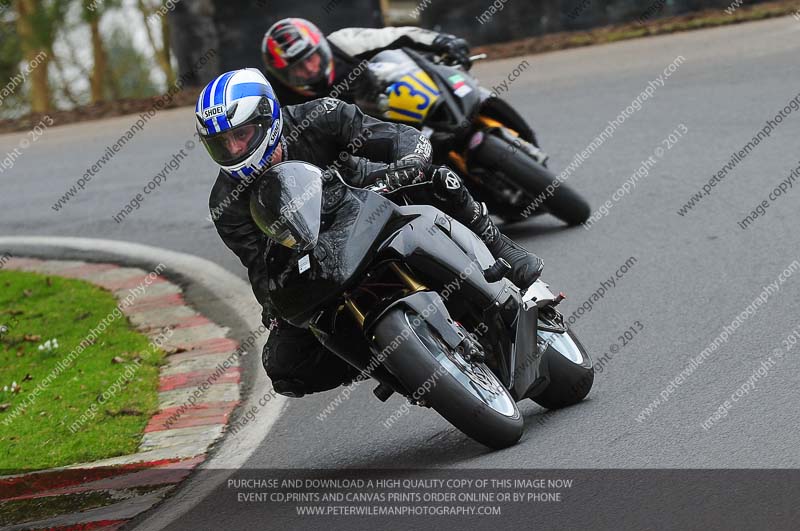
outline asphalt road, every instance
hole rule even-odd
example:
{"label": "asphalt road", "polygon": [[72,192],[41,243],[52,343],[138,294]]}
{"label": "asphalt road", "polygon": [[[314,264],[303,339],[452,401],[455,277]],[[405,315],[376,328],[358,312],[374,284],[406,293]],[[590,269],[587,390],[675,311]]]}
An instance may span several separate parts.
{"label": "asphalt road", "polygon": [[[789,115],[775,131],[684,217],[675,212],[800,91],[800,23],[788,18],[527,57],[530,64],[504,94],[533,124],[556,169],[563,168],[680,55],[686,59],[655,93],[567,181],[599,208],[676,129],[687,130],[625,197],[590,229],[565,227],[552,217],[537,217],[508,231],[546,260],[544,279],[568,296],[562,307],[570,315],[632,256],[636,263],[572,326],[595,358],[619,347],[597,376],[590,397],[580,405],[550,415],[532,402],[521,404],[528,429],[517,447],[493,453],[466,438],[429,410],[412,411],[387,430],[381,423],[403,403],[396,397],[381,405],[366,383],[322,422],[316,416],[337,395],[336,391],[292,401],[245,466],[249,468],[759,468],[797,468],[800,462],[795,421],[800,348],[789,351],[708,431],[701,426],[753,373],[799,324],[800,273],[788,278],[709,358],[671,392],[650,417],[641,422],[635,418],[705,348],[794,260],[800,260],[798,191],[791,189],[745,231],[736,225],[799,164],[800,111]],[[162,112],[59,213],[50,207],[135,119],[130,117],[52,128],[22,153],[12,170],[1,172],[0,233],[95,237],[139,242],[203,256],[243,276],[243,269],[219,239],[207,217],[207,196],[216,172],[200,146],[136,212],[119,224],[111,219],[193,135],[191,108]],[[238,507],[203,504],[173,528],[205,529],[234,518]],[[500,84],[523,58],[478,64],[475,70],[486,87]],[[0,135],[0,154],[16,148],[23,135]],[[620,337],[631,326],[638,332],[624,347]]]}

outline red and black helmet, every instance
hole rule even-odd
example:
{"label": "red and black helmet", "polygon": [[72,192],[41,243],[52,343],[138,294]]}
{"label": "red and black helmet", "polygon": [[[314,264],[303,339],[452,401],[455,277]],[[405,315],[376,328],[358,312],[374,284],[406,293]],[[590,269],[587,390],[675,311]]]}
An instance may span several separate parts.
{"label": "red and black helmet", "polygon": [[266,33],[262,42],[262,53],[267,71],[289,87],[306,96],[325,96],[332,85],[334,78],[334,65],[332,52],[326,38],[316,26],[308,20],[297,18],[285,18],[273,24]]}

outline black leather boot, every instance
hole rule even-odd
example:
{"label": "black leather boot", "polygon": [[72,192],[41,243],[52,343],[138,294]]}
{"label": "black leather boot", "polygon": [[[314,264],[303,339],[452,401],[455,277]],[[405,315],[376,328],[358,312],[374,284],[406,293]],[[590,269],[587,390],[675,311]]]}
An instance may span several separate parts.
{"label": "black leather boot", "polygon": [[496,259],[503,258],[511,265],[511,269],[507,276],[514,284],[522,290],[526,289],[538,279],[543,269],[543,261],[539,257],[525,249],[503,234],[499,230],[489,216],[487,206],[482,203],[476,203],[478,213],[467,226],[480,236]]}
{"label": "black leather boot", "polygon": [[507,276],[512,282],[522,290],[526,289],[537,280],[543,270],[543,261],[538,257],[502,234],[491,219],[485,204],[476,202],[463,184],[459,176],[447,167],[442,167],[434,171],[432,178],[435,202],[439,208],[472,230],[482,239],[496,259],[503,258],[512,266]]}

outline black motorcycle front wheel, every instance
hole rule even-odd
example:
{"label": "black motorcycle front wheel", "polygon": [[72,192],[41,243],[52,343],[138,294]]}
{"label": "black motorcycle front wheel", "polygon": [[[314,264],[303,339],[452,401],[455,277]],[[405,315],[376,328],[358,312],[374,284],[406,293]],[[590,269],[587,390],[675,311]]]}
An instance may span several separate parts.
{"label": "black motorcycle front wheel", "polygon": [[393,344],[398,345],[383,361],[384,367],[398,379],[413,398],[431,407],[454,426],[473,439],[491,448],[500,449],[514,445],[520,438],[524,430],[523,419],[515,402],[503,385],[485,364],[469,361],[448,346],[423,318],[403,308],[398,308],[389,312],[376,326],[373,333],[376,346],[382,350]]}
{"label": "black motorcycle front wheel", "polygon": [[529,155],[503,138],[492,134],[485,134],[483,141],[474,151],[472,161],[487,170],[500,172],[510,185],[517,185],[527,197],[519,212],[514,212],[509,221],[516,221],[525,219],[543,207],[553,215],[570,225],[577,225],[586,221],[591,216],[591,209],[588,203],[568,185],[563,182],[554,188],[551,196],[547,191],[548,186],[557,181],[557,176],[547,168],[540,164]]}

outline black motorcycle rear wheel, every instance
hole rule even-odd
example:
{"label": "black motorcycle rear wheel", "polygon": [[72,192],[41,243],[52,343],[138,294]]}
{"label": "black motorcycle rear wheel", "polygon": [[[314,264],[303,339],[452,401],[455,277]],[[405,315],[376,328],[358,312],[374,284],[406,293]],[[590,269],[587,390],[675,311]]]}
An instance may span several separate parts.
{"label": "black motorcycle rear wheel", "polygon": [[565,333],[557,334],[553,332],[539,332],[539,336],[548,347],[542,355],[540,368],[547,376],[550,384],[539,394],[530,398],[543,407],[549,409],[559,409],[573,405],[583,400],[588,394],[592,387],[594,379],[594,371],[592,362],[585,349],[570,329]]}
{"label": "black motorcycle rear wheel", "polygon": [[[505,139],[491,134],[486,134],[482,143],[474,152],[472,161],[485,169],[500,171],[513,184],[519,186],[529,197],[520,212],[510,217],[508,221],[517,221],[529,217],[535,210],[544,206],[550,213],[570,225],[577,225],[587,220],[591,214],[591,209],[588,203],[568,185],[562,182],[553,192],[552,197],[545,193],[546,187],[557,180],[557,176],[520,149],[514,146]],[[538,198],[539,204],[533,204]]]}
{"label": "black motorcycle rear wheel", "polygon": [[[375,343],[382,350],[393,343],[398,345],[386,358],[383,363],[387,370],[395,376],[411,394],[435,410],[455,427],[473,439],[491,448],[499,449],[514,445],[520,438],[524,429],[523,420],[514,400],[492,372],[484,364],[467,361],[463,356],[449,348],[423,318],[404,308],[398,308],[389,312],[376,326],[373,333]],[[410,330],[411,334],[403,334],[403,330]]]}

